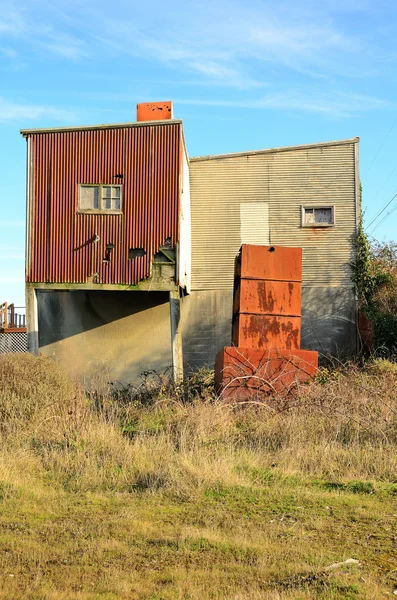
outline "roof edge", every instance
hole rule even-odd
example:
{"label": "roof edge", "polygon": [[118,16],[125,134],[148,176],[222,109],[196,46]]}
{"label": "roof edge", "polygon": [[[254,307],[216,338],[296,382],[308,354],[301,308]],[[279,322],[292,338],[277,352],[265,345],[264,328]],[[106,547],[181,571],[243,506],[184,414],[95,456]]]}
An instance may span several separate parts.
{"label": "roof edge", "polygon": [[59,133],[63,132],[86,131],[101,130],[123,128],[148,126],[161,125],[182,124],[182,119],[169,119],[167,120],[145,121],[110,124],[105,124],[82,126],[61,127],[53,128],[22,129],[19,132],[25,137],[31,135],[45,133]]}
{"label": "roof edge", "polygon": [[228,158],[244,156],[252,156],[270,153],[284,152],[294,150],[302,150],[312,148],[332,146],[352,144],[353,143],[359,143],[360,138],[357,136],[352,138],[336,141],[321,142],[315,143],[291,146],[249,151],[230,153],[212,155],[193,157],[190,158],[190,162]]}

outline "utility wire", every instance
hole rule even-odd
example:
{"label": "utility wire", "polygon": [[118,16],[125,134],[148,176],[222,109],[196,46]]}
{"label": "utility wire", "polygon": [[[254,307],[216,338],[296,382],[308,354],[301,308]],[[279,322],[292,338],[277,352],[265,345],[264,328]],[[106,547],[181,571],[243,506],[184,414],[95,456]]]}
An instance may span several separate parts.
{"label": "utility wire", "polygon": [[375,216],[369,224],[369,225],[366,226],[365,230],[368,230],[369,228],[380,216],[388,207],[393,201],[397,196],[397,191],[396,191],[389,201],[386,204]]}
{"label": "utility wire", "polygon": [[390,215],[396,210],[397,210],[397,205],[387,213],[383,218],[375,227],[369,235],[373,236],[373,235],[378,228],[387,218]]}
{"label": "utility wire", "polygon": [[397,116],[385,137],[378,150],[368,169],[367,168],[366,174],[368,174],[368,173],[372,167],[375,161],[383,147],[386,141],[394,127],[397,121]]}
{"label": "utility wire", "polygon": [[384,188],[394,174],[397,170],[397,165],[393,170],[389,176],[383,184],[379,189],[375,196],[372,198],[372,202],[373,201],[378,197],[380,193]]}

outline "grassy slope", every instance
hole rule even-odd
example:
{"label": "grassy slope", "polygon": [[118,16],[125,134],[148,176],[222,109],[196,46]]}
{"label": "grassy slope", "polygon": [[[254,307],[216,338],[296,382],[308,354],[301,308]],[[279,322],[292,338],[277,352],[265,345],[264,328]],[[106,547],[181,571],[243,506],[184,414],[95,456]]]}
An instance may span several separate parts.
{"label": "grassy slope", "polygon": [[[185,599],[382,598],[392,593],[397,580],[397,470],[396,375],[392,366],[335,375],[303,394],[297,409],[274,412],[274,406],[235,408],[199,401],[185,404],[160,397],[155,404],[124,403],[122,410],[111,402],[95,414],[62,373],[48,361],[25,356],[10,365],[9,358],[0,360],[0,428],[2,439],[0,454],[0,597],[35,599]],[[361,564],[327,571],[328,565],[350,558],[358,559]],[[351,404],[338,404],[343,391]],[[371,392],[364,402],[365,389]]]}

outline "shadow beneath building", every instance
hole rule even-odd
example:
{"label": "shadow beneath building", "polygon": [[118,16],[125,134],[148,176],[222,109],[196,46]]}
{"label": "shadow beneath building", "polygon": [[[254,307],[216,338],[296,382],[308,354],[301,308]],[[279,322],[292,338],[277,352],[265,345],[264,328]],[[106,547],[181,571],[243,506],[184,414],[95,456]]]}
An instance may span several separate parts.
{"label": "shadow beneath building", "polygon": [[39,322],[39,346],[42,347],[117,321],[143,313],[140,318],[150,320],[150,309],[169,303],[169,292],[130,292],[108,291],[81,291],[39,290],[37,294]]}

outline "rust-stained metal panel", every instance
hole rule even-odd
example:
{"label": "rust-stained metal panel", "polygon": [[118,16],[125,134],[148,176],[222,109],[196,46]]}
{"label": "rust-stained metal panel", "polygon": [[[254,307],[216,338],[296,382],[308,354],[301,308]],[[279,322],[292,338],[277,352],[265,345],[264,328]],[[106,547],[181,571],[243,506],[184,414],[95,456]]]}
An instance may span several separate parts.
{"label": "rust-stained metal panel", "polygon": [[279,394],[288,394],[300,383],[306,382],[316,375],[318,367],[318,356],[317,352],[296,349],[292,351],[283,349],[265,350],[256,348],[246,348],[224,347],[217,353],[215,367],[215,383],[217,391],[223,399],[256,400],[263,394],[274,394],[275,389]]}
{"label": "rust-stained metal panel", "polygon": [[243,244],[235,263],[235,280],[232,337],[232,342],[236,347],[251,348],[281,348],[290,350],[300,348],[302,256],[301,248],[249,245]]}
{"label": "rust-stained metal panel", "polygon": [[243,278],[262,280],[293,281],[302,282],[302,249],[289,247],[250,245],[243,244],[236,261],[236,270],[238,275]]}
{"label": "rust-stained metal panel", "polygon": [[301,316],[301,283],[289,281],[289,282],[248,279],[241,279],[236,286],[234,297],[233,313],[270,314],[286,315],[293,316]]}
{"label": "rust-stained metal panel", "polygon": [[301,318],[288,316],[289,317],[271,315],[253,314],[246,314],[240,313],[234,322],[232,328],[232,342],[234,346],[245,348],[261,348],[265,349],[280,348],[291,350],[300,348],[300,340]]}
{"label": "rust-stained metal panel", "polygon": [[[30,145],[29,160],[29,246],[28,250],[27,281],[42,283],[94,283],[135,285],[150,276],[153,258],[158,249],[168,241],[173,248],[179,239],[180,183],[180,154],[182,131],[181,122],[170,122],[160,124],[66,131],[26,132]],[[88,213],[78,212],[78,184],[122,184],[122,210],[120,214]],[[132,248],[143,248],[146,254],[129,260],[128,251]],[[107,244],[114,245],[110,261],[105,261]]]}

